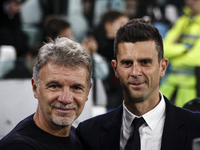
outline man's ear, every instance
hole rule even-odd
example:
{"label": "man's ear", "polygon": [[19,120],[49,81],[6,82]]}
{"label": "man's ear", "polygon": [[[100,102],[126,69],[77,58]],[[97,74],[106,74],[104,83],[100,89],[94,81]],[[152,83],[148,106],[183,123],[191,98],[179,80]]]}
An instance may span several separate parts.
{"label": "man's ear", "polygon": [[91,82],[90,85],[87,91],[87,99],[86,102],[88,100],[88,96],[93,84]]}
{"label": "man's ear", "polygon": [[116,78],[119,78],[119,75],[117,69],[117,61],[116,60],[112,60],[112,63],[111,61],[113,69],[115,73]]}
{"label": "man's ear", "polygon": [[33,94],[34,92],[34,96],[37,100],[38,98],[37,88],[38,88],[33,78],[31,79]]}
{"label": "man's ear", "polygon": [[162,58],[160,64],[160,77],[163,77],[165,74],[168,64],[168,59],[166,58]]}

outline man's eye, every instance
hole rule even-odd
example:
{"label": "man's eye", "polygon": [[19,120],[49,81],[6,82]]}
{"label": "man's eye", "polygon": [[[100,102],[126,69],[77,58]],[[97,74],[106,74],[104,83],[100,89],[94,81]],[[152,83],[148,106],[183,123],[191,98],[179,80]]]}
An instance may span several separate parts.
{"label": "man's eye", "polygon": [[50,88],[57,89],[55,88],[60,88],[62,86],[58,85],[50,85]]}
{"label": "man's eye", "polygon": [[149,60],[144,60],[143,59],[142,64],[147,65],[151,63],[151,61]]}
{"label": "man's eye", "polygon": [[128,66],[132,64],[132,63],[128,61],[125,61],[121,63],[124,64],[122,65]]}
{"label": "man's eye", "polygon": [[84,90],[84,89],[78,86],[74,86],[73,88],[72,86],[72,90],[74,93],[81,94]]}
{"label": "man's eye", "polygon": [[83,89],[77,86],[74,86],[76,87],[72,87],[76,90],[81,90]]}
{"label": "man's eye", "polygon": [[150,62],[149,60],[145,60],[144,63],[146,64]]}

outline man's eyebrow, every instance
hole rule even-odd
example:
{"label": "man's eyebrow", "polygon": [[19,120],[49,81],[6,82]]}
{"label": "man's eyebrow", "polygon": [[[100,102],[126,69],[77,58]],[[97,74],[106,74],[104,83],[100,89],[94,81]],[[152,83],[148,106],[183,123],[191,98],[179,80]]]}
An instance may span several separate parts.
{"label": "man's eyebrow", "polygon": [[132,60],[130,59],[123,59],[120,61],[121,63],[126,62],[132,62]]}
{"label": "man's eyebrow", "polygon": [[147,60],[151,61],[154,59],[148,57],[139,59],[137,60],[141,61]]}
{"label": "man's eyebrow", "polygon": [[49,86],[51,84],[58,84],[60,82],[56,81],[51,81],[47,83],[44,85]]}

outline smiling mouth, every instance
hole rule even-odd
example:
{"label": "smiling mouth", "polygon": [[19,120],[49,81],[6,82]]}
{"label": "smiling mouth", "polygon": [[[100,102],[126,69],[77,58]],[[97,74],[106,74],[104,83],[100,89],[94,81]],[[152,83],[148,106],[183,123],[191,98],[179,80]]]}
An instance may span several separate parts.
{"label": "smiling mouth", "polygon": [[68,109],[56,108],[57,112],[65,114],[68,114],[72,111],[76,109]]}
{"label": "smiling mouth", "polygon": [[130,84],[132,88],[138,88],[136,89],[143,87],[144,83],[144,82],[140,83],[128,83]]}
{"label": "smiling mouth", "polygon": [[58,111],[56,112],[67,114],[74,110],[77,110],[77,107],[75,106],[65,105],[67,106],[61,105],[56,105],[52,104],[52,107]]}

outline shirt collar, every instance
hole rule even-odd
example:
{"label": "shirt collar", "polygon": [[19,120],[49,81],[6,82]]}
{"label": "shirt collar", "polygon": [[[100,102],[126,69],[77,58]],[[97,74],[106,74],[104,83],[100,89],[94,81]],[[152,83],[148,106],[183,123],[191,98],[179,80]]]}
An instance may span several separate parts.
{"label": "shirt collar", "polygon": [[[155,129],[159,121],[164,117],[165,117],[165,112],[166,106],[163,95],[160,91],[160,95],[161,99],[157,106],[156,107],[145,114],[143,115],[142,116],[146,122],[149,127],[150,127],[152,131],[153,130]],[[135,117],[139,117],[135,115],[130,112],[125,105],[123,101],[123,117],[126,129],[131,128],[131,126],[132,122]]]}

